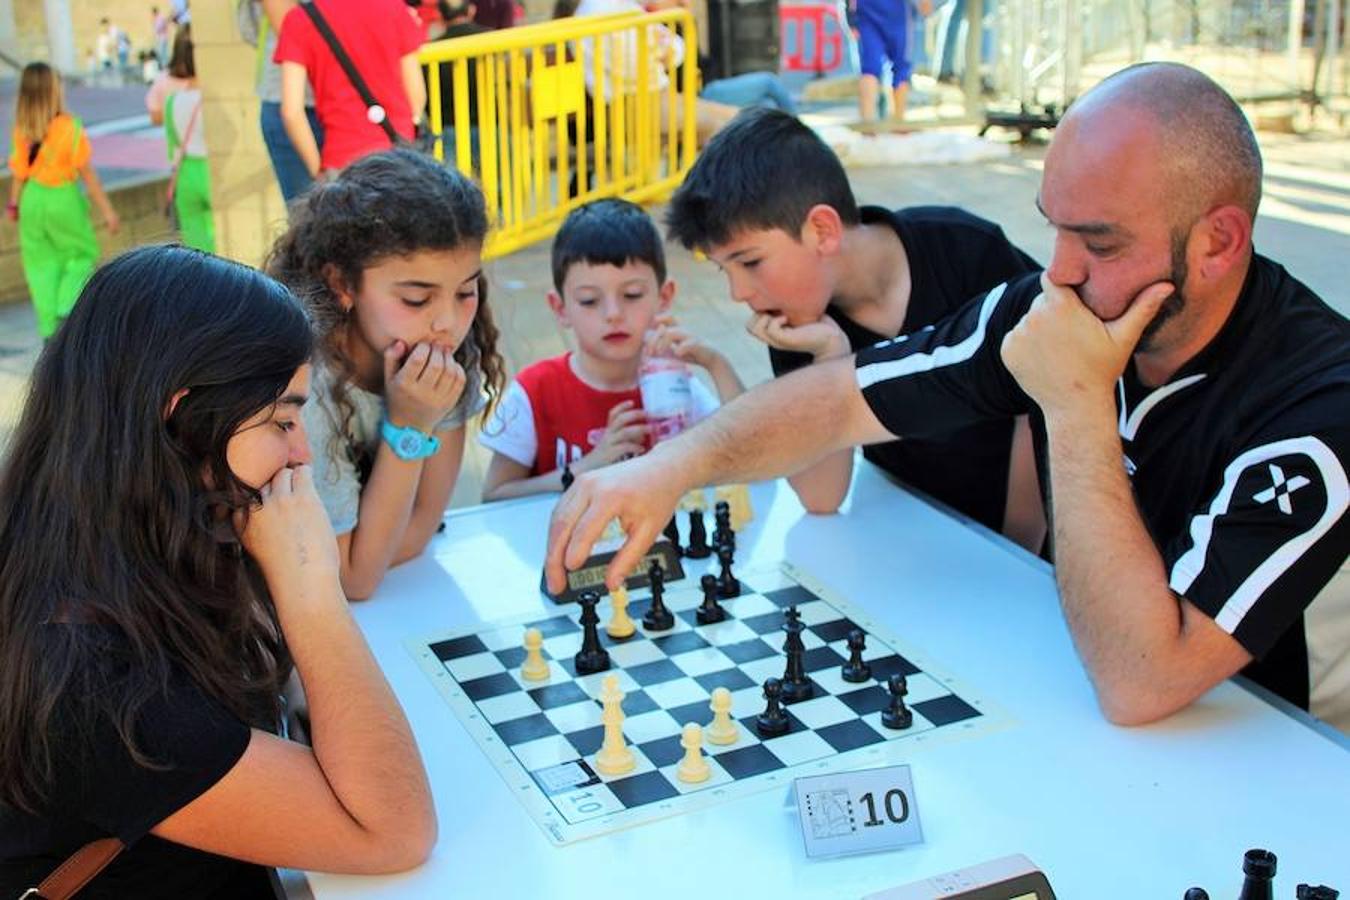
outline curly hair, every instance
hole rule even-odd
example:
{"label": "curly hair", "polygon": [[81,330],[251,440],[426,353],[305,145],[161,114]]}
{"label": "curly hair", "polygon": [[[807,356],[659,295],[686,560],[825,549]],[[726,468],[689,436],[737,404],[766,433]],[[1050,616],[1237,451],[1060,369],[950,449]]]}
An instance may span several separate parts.
{"label": "curly hair", "polygon": [[[396,149],[365,157],[345,168],[333,181],[317,184],[294,203],[289,230],[276,241],[265,263],[266,271],[291,289],[303,301],[316,325],[319,356],[334,371],[333,397],[340,419],[339,435],[347,433],[354,411],[345,389],[355,375],[354,364],[343,349],[350,320],[330,286],[335,278],[353,293],[359,291],[365,270],[392,256],[404,256],[425,250],[450,250],[482,243],[489,228],[483,196],[475,184],[454,169],[443,167],[428,157],[408,150]],[[505,365],[497,349],[499,334],[488,301],[487,278],[480,276],[478,284],[479,307],[467,337],[456,351],[455,360],[467,369],[477,365],[488,401],[481,421],[487,422],[505,386]],[[336,446],[327,450],[336,457]]]}

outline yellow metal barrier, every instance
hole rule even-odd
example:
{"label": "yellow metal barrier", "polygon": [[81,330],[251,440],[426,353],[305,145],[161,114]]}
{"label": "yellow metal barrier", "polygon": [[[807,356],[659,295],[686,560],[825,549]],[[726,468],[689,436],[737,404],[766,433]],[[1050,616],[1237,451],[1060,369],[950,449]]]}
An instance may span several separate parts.
{"label": "yellow metal barrier", "polygon": [[[640,203],[669,195],[691,167],[696,153],[697,38],[693,16],[686,10],[674,9],[655,13],[575,17],[426,44],[418,56],[427,74],[429,119],[438,160],[451,156],[457,168],[480,181],[494,225],[484,249],[485,258],[500,256],[552,235],[572,208],[598,198],[618,195]],[[452,121],[447,121],[442,100],[448,91]]]}

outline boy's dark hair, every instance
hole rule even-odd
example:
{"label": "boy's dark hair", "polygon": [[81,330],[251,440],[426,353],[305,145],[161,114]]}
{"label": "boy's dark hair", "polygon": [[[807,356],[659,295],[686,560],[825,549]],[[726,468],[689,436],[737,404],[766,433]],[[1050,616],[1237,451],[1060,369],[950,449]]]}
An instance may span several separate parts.
{"label": "boy's dark hair", "polygon": [[666,277],[666,264],[662,240],[654,223],[643,209],[630,201],[616,198],[598,200],[580,207],[568,215],[555,238],[552,249],[552,274],[556,290],[561,294],[566,274],[573,264],[580,262],[596,265],[606,264],[618,267],[631,262],[645,263],[653,269],[659,284],[664,284]]}
{"label": "boy's dark hair", "polygon": [[666,219],[669,237],[687,248],[704,250],[727,242],[740,229],[779,229],[797,239],[810,209],[820,203],[834,208],[847,227],[861,223],[858,208],[845,172],[837,156],[814,131],[791,115],[776,109],[754,108],[742,111],[708,143],[671,200]]}

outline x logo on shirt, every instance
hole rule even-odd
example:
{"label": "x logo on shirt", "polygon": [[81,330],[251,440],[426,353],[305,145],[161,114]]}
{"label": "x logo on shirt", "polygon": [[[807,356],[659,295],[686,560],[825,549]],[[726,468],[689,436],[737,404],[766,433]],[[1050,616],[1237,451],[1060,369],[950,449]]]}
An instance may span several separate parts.
{"label": "x logo on shirt", "polygon": [[1268,466],[1273,482],[1272,486],[1253,495],[1253,499],[1262,504],[1275,500],[1281,512],[1287,515],[1292,514],[1291,494],[1311,483],[1309,478],[1299,475],[1287,480],[1280,466],[1272,464]]}

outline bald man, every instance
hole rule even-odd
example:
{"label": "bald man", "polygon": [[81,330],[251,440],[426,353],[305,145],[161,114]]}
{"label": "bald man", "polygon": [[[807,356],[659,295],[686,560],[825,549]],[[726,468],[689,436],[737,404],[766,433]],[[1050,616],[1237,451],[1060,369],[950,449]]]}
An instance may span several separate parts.
{"label": "bald man", "polygon": [[1350,550],[1346,463],[1350,455],[1350,324],[1277,264],[1253,252],[1252,227],[1260,197],[1261,159],[1253,134],[1236,103],[1204,74],[1176,64],[1145,64],[1116,73],[1073,104],[1047,153],[1038,204],[1056,233],[1053,259],[1044,273],[998,286],[934,328],[775,380],[742,396],[695,429],[640,458],[578,479],[553,513],[548,558],[549,583],[561,585],[564,567],[578,566],[609,519],[620,517],[631,538],[607,573],[615,585],[665,525],[679,497],[694,484],[763,478],[797,471],[839,448],[949,430],[985,420],[1031,413],[1042,484],[1046,485],[1060,598],[1069,627],[1106,717],[1122,725],[1151,722],[1182,708],[1238,671],[1350,731],[1350,590],[1338,574]]}

